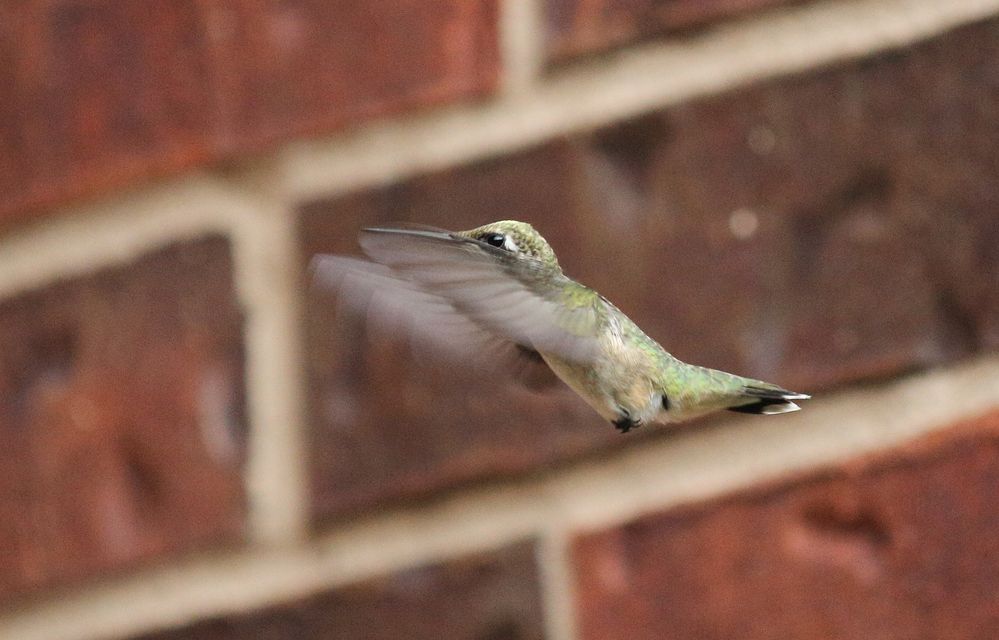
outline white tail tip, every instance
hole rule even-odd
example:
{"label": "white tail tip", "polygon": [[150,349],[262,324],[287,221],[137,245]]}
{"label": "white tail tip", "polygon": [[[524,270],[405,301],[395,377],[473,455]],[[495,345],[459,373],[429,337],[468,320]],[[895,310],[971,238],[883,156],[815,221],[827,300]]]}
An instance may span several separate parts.
{"label": "white tail tip", "polygon": [[[774,415],[792,412],[801,410],[800,408],[796,403],[788,401],[784,403],[769,405],[764,408],[759,412],[763,415]],[[794,399],[804,399],[808,397],[799,398],[795,395]]]}

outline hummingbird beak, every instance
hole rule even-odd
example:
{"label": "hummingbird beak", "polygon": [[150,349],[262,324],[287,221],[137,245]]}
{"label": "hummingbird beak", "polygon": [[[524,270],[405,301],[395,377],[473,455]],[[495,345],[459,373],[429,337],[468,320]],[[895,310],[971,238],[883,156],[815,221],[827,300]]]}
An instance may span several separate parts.
{"label": "hummingbird beak", "polygon": [[435,240],[441,240],[445,241],[458,239],[461,238],[452,232],[442,230],[432,229],[367,227],[362,230],[362,233],[389,235],[411,236]]}
{"label": "hummingbird beak", "polygon": [[[362,247],[364,234],[370,234],[374,236],[402,236],[445,243],[474,245],[492,256],[505,255],[503,250],[472,237],[466,236],[461,233],[432,228],[415,228],[369,227],[362,230]],[[516,251],[516,245],[507,252]]]}

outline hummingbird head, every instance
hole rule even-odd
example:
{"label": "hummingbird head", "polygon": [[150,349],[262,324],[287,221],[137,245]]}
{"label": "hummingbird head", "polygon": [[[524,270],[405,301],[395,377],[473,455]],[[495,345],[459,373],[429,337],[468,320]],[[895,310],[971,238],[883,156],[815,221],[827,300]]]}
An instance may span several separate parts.
{"label": "hummingbird head", "polygon": [[517,255],[531,258],[551,267],[559,268],[558,262],[554,252],[544,238],[528,223],[511,220],[503,220],[484,225],[470,230],[458,232],[456,235],[476,240],[483,243],[512,253]]}

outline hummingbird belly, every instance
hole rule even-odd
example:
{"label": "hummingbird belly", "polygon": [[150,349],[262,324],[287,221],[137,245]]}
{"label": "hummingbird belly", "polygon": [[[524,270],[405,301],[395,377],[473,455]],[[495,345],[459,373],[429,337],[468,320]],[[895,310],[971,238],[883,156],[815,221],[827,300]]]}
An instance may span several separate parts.
{"label": "hummingbird belly", "polygon": [[595,363],[585,365],[569,362],[547,353],[541,352],[541,356],[558,377],[586,401],[596,412],[609,421],[614,422],[626,416],[640,423],[657,420],[662,409],[661,397],[655,389],[648,374],[648,365],[643,361],[642,354],[616,350],[598,359]]}

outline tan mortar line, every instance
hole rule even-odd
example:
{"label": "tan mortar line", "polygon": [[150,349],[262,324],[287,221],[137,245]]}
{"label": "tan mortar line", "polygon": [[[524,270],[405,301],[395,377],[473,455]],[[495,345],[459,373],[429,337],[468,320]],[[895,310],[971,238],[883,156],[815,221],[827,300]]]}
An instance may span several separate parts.
{"label": "tan mortar line", "polygon": [[[339,142],[298,145],[286,155],[281,170],[288,202],[382,181],[523,146],[562,132],[602,123],[756,79],[909,42],[997,11],[999,3],[989,0],[935,8],[926,0],[896,0],[887,2],[836,3],[771,15],[767,19],[717,31],[708,38],[684,45],[652,45],[579,68],[529,92],[530,70],[505,86],[506,95],[498,105],[379,125]],[[276,201],[261,209],[204,176],[187,177],[178,183],[168,183],[48,219],[0,243],[0,294],[6,295],[108,265],[123,263],[166,243],[220,231],[233,238],[240,297],[248,311],[248,382],[254,435],[247,480],[251,498],[251,538],[272,543],[291,542],[302,532],[304,505],[298,366],[295,286],[281,291],[296,279],[290,216]],[[395,513],[371,523],[356,523],[307,547],[257,550],[142,574],[0,619],[0,638],[96,637],[144,630],[149,625],[176,623],[195,615],[253,606],[409,564],[499,544],[523,535],[541,534],[547,545],[558,550],[572,526],[600,526],[611,513],[627,518],[616,493],[601,503],[599,492],[579,503],[564,497],[567,510],[552,521],[546,517],[551,502],[560,499],[557,478],[538,487],[513,485],[485,492],[500,515],[479,513],[485,527],[460,526],[474,544],[457,535],[444,515]],[[566,567],[546,566],[542,572],[550,605],[558,610],[549,626],[567,635]],[[677,496],[649,495],[640,482],[628,504],[668,505]],[[528,38],[508,46],[506,59],[531,61]],[[403,534],[409,522],[434,540],[415,542]],[[440,512],[469,515],[461,500],[441,505]],[[792,55],[777,65],[762,44]],[[558,563],[558,553],[541,552],[544,563]],[[705,77],[692,77],[687,70],[704,64]],[[569,475],[585,483],[587,465]],[[622,90],[622,100],[585,99],[590,94],[611,98]],[[818,38],[828,28],[840,41]],[[717,437],[722,432],[705,432],[696,439]],[[473,139],[466,134],[477,128],[484,134]],[[622,466],[624,459],[615,457],[608,466]],[[792,36],[782,40],[779,25]],[[637,461],[636,474],[649,464]]]}
{"label": "tan mortar line", "polygon": [[202,175],[192,175],[176,180],[164,182],[142,190],[117,195],[101,202],[54,212],[36,223],[6,234],[0,244],[0,296],[6,297],[59,280],[130,262],[145,253],[167,244],[215,233],[226,234],[230,225],[228,219],[235,213],[233,200],[217,181]]}
{"label": "tan mortar line", "polygon": [[249,167],[234,179],[233,185],[242,196],[253,200],[254,210],[232,228],[240,295],[246,309],[247,393],[251,430],[246,463],[246,486],[250,505],[248,535],[258,544],[281,545],[295,542],[306,534],[307,526],[307,476],[305,448],[303,341],[301,335],[302,278],[294,208],[291,203],[286,204],[278,197],[280,174],[266,164]]}
{"label": "tan mortar line", "polygon": [[774,418],[742,417],[608,454],[608,458],[580,463],[560,473],[466,490],[440,502],[389,512],[345,525],[307,544],[277,548],[258,547],[213,558],[196,559],[91,587],[59,600],[17,610],[0,621],[0,638],[84,640],[119,637],[215,614],[248,610],[402,568],[494,548],[532,536],[541,538],[542,583],[549,614],[548,627],[560,640],[572,638],[571,569],[564,564],[565,544],[572,532],[612,526],[645,513],[710,497],[773,478],[887,448],[999,406],[999,357],[994,355],[897,381],[876,389],[851,390],[814,399],[800,412]]}
{"label": "tan mortar line", "polygon": [[[507,0],[504,10],[503,61],[516,66],[507,72],[509,80],[497,100],[374,124],[332,139],[291,143],[281,155],[291,198],[301,201],[397,180],[416,173],[438,169],[529,146],[559,135],[596,126],[766,78],[897,47],[938,34],[949,28],[999,12],[999,0],[957,0],[945,3],[934,0],[832,0],[765,12],[757,17],[719,27],[689,40],[663,41],[603,56],[538,81],[531,90],[531,76],[537,72],[539,36],[528,23],[538,20],[536,4]],[[526,25],[514,24],[518,16],[528,21]]]}
{"label": "tan mortar line", "polygon": [[293,215],[275,202],[226,182],[201,175],[189,175],[93,204],[63,210],[29,227],[7,235],[0,245],[0,296],[6,296],[129,262],[171,243],[217,234],[231,238],[237,295],[245,313],[246,383],[251,434],[246,472],[251,538],[272,544],[295,540],[305,528],[304,462],[302,453],[299,345],[296,298],[299,289]]}
{"label": "tan mortar line", "polygon": [[552,523],[540,533],[537,551],[537,559],[545,622],[545,637],[549,640],[574,640],[577,636],[574,601],[575,597],[571,561],[569,557],[569,547],[573,532],[567,529],[564,524]]}
{"label": "tan mortar line", "polygon": [[543,63],[543,49],[544,41],[542,8],[539,0],[507,0],[500,5],[500,22],[499,26],[501,57],[502,81],[501,91],[506,95],[512,97],[525,94],[533,89],[538,81]]}

